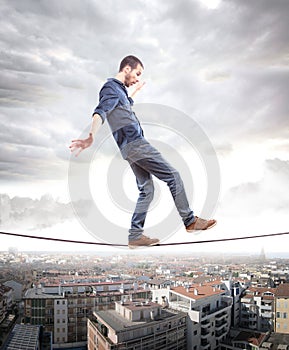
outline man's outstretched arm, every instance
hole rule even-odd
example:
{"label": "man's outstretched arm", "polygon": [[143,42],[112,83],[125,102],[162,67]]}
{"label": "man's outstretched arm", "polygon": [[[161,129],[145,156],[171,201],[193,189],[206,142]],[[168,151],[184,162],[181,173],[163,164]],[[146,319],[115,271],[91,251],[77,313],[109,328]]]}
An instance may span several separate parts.
{"label": "man's outstretched arm", "polygon": [[85,149],[91,146],[94,140],[94,137],[97,132],[102,124],[102,119],[99,114],[98,115],[97,113],[93,115],[91,127],[88,138],[84,139],[82,139],[72,140],[70,147],[69,147],[72,153],[76,151],[75,156],[77,156]]}

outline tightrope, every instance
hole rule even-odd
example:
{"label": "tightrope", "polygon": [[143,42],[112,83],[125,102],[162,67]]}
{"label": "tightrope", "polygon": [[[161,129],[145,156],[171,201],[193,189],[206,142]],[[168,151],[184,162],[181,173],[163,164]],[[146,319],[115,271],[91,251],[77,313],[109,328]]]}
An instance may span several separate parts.
{"label": "tightrope", "polygon": [[[278,236],[284,235],[288,235],[289,232],[280,232],[282,233],[277,233],[257,235],[237,237],[222,238],[218,239],[204,240],[189,242],[182,242],[164,243],[160,243],[156,245],[149,247],[163,246],[186,245],[213,243],[229,241],[243,240],[248,239],[262,238]],[[15,236],[18,237],[43,240],[54,241],[68,243],[82,244],[91,245],[105,246],[118,247],[127,247],[127,245],[125,244],[98,242],[84,241],[55,238],[38,236],[23,234],[8,232],[0,232],[1,235]]]}

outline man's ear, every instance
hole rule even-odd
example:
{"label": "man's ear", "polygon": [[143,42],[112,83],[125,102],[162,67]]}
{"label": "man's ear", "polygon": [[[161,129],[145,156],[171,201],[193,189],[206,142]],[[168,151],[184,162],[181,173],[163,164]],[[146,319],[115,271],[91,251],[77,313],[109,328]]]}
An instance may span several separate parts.
{"label": "man's ear", "polygon": [[131,68],[129,65],[126,65],[123,70],[124,73],[126,74],[130,73],[132,69]]}

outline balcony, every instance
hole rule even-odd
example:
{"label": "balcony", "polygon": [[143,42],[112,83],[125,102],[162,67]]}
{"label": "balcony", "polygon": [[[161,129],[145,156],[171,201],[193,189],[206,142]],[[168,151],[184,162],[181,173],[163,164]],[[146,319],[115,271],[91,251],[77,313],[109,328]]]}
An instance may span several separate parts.
{"label": "balcony", "polygon": [[210,327],[210,321],[207,319],[201,322],[201,324],[202,328],[207,327],[205,328]]}
{"label": "balcony", "polygon": [[226,320],[222,320],[220,321],[216,321],[216,322],[215,326],[216,330],[221,328],[225,325],[227,325],[227,321]]}
{"label": "balcony", "polygon": [[[225,297],[222,299],[221,306],[217,308],[216,308],[203,312],[202,313],[202,317],[203,319],[213,315],[216,314],[215,317],[217,318],[221,318],[227,315],[227,311],[232,305],[232,299],[230,299]],[[222,312],[220,314],[220,311],[224,311]]]}
{"label": "balcony", "polygon": [[216,332],[215,337],[218,339],[224,336],[227,332],[228,331],[226,327],[222,328],[221,330],[217,331]]}
{"label": "balcony", "polygon": [[261,305],[261,312],[264,311],[272,311],[272,305]]}
{"label": "balcony", "polygon": [[201,346],[204,348],[205,348],[210,345],[210,343],[207,339],[203,340],[202,338],[201,342]]}
{"label": "balcony", "polygon": [[215,317],[218,321],[219,320],[225,317],[226,315],[227,317],[227,311],[226,313],[225,311],[221,313],[216,315]]}
{"label": "balcony", "polygon": [[177,302],[170,302],[170,306],[171,308],[179,311],[188,312],[190,309],[190,304],[186,302],[179,301]]}
{"label": "balcony", "polygon": [[211,332],[206,328],[202,328],[201,331],[201,337],[202,339],[206,339],[206,338],[210,337]]}

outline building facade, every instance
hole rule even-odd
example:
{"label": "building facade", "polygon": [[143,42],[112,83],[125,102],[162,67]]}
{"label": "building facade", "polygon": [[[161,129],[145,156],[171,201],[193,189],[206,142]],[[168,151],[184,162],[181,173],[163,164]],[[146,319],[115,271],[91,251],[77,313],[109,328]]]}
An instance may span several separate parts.
{"label": "building facade", "polygon": [[171,309],[180,311],[187,314],[187,337],[189,350],[202,350],[217,349],[222,340],[226,338],[227,333],[229,332],[231,321],[231,312],[233,299],[230,295],[230,293],[225,284],[219,281],[210,282],[196,285],[174,287],[156,291],[152,291],[153,295],[153,299],[161,303],[167,302]]}
{"label": "building facade", "polygon": [[275,296],[275,331],[276,333],[280,333],[289,334],[289,283],[284,283],[286,284],[280,284],[277,288]]}
{"label": "building facade", "polygon": [[244,291],[241,300],[241,311],[240,326],[246,328],[263,332],[269,331],[273,331],[274,327],[274,300],[276,289],[274,288],[250,287]]}
{"label": "building facade", "polygon": [[4,320],[8,312],[12,309],[13,303],[13,292],[12,288],[9,287],[4,285],[0,285],[0,323]]}
{"label": "building facade", "polygon": [[186,313],[178,312],[162,308],[159,304],[151,302],[147,300],[133,300],[129,301],[115,302],[115,310],[100,311],[96,311],[93,316],[88,321],[88,350],[126,350],[187,350],[187,330]]}
{"label": "building facade", "polygon": [[133,283],[115,282],[102,282],[104,283],[68,284],[44,286],[40,286],[27,290],[24,297],[24,318],[26,324],[37,325],[44,325],[44,330],[53,333],[53,343],[55,346],[60,345],[78,344],[82,346],[86,345],[87,339],[87,318],[92,316],[94,311],[99,310],[108,310],[114,308],[115,301],[121,300],[121,296],[148,297],[149,290],[138,289]]}

